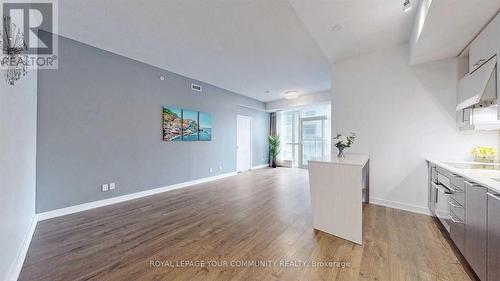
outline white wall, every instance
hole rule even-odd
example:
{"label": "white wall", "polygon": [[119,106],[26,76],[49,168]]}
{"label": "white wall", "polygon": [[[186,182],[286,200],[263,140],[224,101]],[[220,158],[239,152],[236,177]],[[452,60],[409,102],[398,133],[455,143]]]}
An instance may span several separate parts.
{"label": "white wall", "polygon": [[449,160],[469,158],[469,150],[476,145],[490,145],[498,148],[499,132],[460,132],[455,125],[455,115],[457,71],[457,61],[453,59],[408,67],[408,44],[398,47],[340,62],[332,66],[332,134],[338,132],[347,133],[352,131],[358,134],[358,140],[350,151],[370,153],[371,157],[371,198],[372,202],[427,213],[426,157]]}
{"label": "white wall", "polygon": [[25,253],[25,239],[30,239],[30,234],[35,212],[35,183],[36,139],[37,75],[35,70],[31,70],[26,77],[24,77],[14,86],[7,85],[1,70],[0,89],[0,220],[0,280],[9,280],[9,278],[16,278]]}

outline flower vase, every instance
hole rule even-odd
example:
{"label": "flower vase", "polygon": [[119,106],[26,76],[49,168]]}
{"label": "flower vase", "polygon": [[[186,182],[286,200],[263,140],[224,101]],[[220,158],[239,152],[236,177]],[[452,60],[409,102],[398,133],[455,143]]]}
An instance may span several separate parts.
{"label": "flower vase", "polygon": [[474,160],[474,162],[485,163],[492,163],[494,159],[492,159],[488,157],[480,157],[476,156]]}
{"label": "flower vase", "polygon": [[337,157],[342,159],[345,158],[344,149],[344,147],[338,147],[338,153]]}

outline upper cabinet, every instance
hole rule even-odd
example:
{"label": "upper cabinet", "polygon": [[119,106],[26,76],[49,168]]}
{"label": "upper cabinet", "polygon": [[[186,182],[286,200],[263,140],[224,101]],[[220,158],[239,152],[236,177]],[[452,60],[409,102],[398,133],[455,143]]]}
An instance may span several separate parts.
{"label": "upper cabinet", "polygon": [[493,19],[476,37],[470,44],[458,57],[458,73],[461,78],[457,86],[457,124],[460,129],[465,130],[500,130],[500,73],[498,65],[500,58],[500,12]]}
{"label": "upper cabinet", "polygon": [[491,21],[471,43],[469,49],[469,73],[474,71],[483,64],[498,53],[500,52],[500,13]]}

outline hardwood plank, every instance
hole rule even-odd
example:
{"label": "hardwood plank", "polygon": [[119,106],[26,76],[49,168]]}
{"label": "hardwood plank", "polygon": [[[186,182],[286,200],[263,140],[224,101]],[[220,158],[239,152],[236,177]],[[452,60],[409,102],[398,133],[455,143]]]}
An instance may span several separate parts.
{"label": "hardwood plank", "polygon": [[[307,170],[280,168],[257,170],[217,181],[139,199],[40,222],[33,238],[19,280],[61,281],[76,280],[302,280],[471,280],[433,219],[426,216],[368,204],[364,204],[363,247],[350,242],[313,229],[310,209]],[[211,266],[206,263],[202,266],[172,267],[168,266],[150,267],[150,260],[175,262],[188,261],[239,262],[252,261],[271,261],[267,266]],[[312,262],[348,262],[348,267],[312,266]],[[300,266],[279,266],[282,261],[305,262]]]}

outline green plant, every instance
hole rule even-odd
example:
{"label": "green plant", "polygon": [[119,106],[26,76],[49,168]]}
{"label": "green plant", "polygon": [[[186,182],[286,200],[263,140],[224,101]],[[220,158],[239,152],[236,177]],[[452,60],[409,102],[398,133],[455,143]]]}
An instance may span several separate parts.
{"label": "green plant", "polygon": [[271,158],[272,166],[274,169],[276,166],[276,161],[277,157],[280,152],[280,137],[281,136],[277,135],[272,136],[272,135],[268,137],[269,146],[269,150]]}

